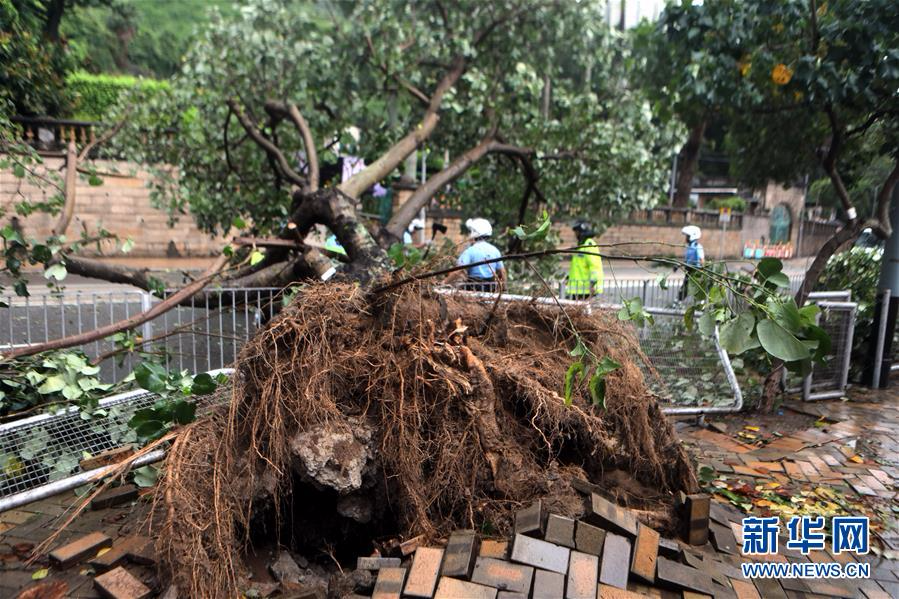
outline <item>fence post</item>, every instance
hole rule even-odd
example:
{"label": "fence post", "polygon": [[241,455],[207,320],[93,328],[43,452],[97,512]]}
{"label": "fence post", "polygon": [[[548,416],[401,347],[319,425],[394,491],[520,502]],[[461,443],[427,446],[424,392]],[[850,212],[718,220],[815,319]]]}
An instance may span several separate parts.
{"label": "fence post", "polygon": [[[143,291],[140,292],[141,306],[141,311],[146,312],[152,308],[152,296],[149,292]],[[144,340],[152,338],[153,334],[153,328],[152,319],[145,322],[142,326],[142,330],[141,334]]]}

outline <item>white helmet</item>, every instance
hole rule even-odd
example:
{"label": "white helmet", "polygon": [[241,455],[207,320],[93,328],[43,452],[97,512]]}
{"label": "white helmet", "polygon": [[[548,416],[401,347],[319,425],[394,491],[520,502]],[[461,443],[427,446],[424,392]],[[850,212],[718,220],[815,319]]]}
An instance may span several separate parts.
{"label": "white helmet", "polygon": [[465,224],[469,231],[469,239],[476,239],[482,237],[487,237],[492,235],[492,225],[486,219],[480,218],[475,218],[471,219],[468,219]]}
{"label": "white helmet", "polygon": [[418,230],[422,230],[425,228],[423,220],[418,218],[414,218],[409,224],[407,228],[408,232],[412,233],[413,232]]}
{"label": "white helmet", "polygon": [[689,241],[695,241],[701,238],[701,229],[697,226],[693,225],[689,225],[682,228],[681,231],[684,235],[686,235]]}

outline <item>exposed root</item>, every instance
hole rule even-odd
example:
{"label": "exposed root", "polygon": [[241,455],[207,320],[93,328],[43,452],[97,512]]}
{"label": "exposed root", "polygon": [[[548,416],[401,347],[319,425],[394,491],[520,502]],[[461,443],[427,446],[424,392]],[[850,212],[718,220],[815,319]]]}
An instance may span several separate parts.
{"label": "exposed root", "polygon": [[[588,315],[572,307],[565,316],[556,307],[503,303],[481,337],[468,337],[468,331],[481,331],[492,307],[439,296],[423,285],[409,285],[384,294],[367,296],[357,286],[313,285],[298,295],[293,304],[245,346],[238,360],[231,405],[196,423],[173,444],[157,491],[154,517],[158,554],[180,590],[188,596],[230,597],[238,593],[244,573],[239,556],[260,505],[280,508],[302,466],[296,457],[296,435],[319,430],[353,439],[370,428],[375,456],[363,476],[376,481],[359,493],[379,494],[402,534],[439,536],[458,526],[508,528],[514,509],[540,496],[562,511],[573,511],[576,495],[567,482],[572,472],[600,483],[604,471],[621,469],[660,493],[695,489],[696,483],[684,452],[646,387],[639,366],[639,347],[628,327],[607,314]],[[607,377],[606,409],[593,408],[585,389],[578,389],[573,406],[565,406],[559,394],[577,333],[597,356],[609,355],[624,366]]]}

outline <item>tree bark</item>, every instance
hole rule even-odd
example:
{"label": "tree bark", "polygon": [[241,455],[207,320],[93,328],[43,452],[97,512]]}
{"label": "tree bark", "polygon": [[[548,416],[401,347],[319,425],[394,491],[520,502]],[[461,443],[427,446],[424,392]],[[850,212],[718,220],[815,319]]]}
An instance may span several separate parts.
{"label": "tree bark", "polygon": [[76,202],[76,190],[78,170],[78,157],[76,151],[76,145],[74,139],[68,141],[66,157],[66,169],[64,191],[64,204],[58,220],[52,231],[53,234],[59,236],[63,235],[67,229],[73,216]]}
{"label": "tree bark", "polygon": [[46,38],[55,43],[59,43],[60,39],[60,35],[59,30],[61,22],[65,9],[66,0],[51,0],[47,6],[43,31]]}
{"label": "tree bark", "polygon": [[699,153],[701,147],[704,131],[707,125],[707,120],[704,116],[701,121],[691,128],[686,142],[679,154],[677,163],[678,169],[676,180],[676,189],[673,203],[674,207],[685,208],[689,206],[690,193],[692,188],[692,182],[697,169]]}

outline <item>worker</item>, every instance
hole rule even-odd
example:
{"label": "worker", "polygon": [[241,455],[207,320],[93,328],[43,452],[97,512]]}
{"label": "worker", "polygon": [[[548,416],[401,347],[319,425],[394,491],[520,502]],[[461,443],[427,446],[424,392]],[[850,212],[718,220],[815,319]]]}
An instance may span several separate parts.
{"label": "worker", "polygon": [[403,243],[406,245],[424,245],[420,243],[416,244],[413,236],[415,233],[424,229],[424,223],[422,219],[414,218],[409,224],[406,230],[403,234]]}
{"label": "worker", "polygon": [[[480,218],[467,219],[465,224],[469,232],[470,245],[462,252],[457,260],[457,266],[464,266],[471,265],[470,267],[453,273],[447,278],[447,282],[463,280],[465,289],[475,291],[492,292],[503,288],[506,280],[506,273],[503,263],[500,259],[502,254],[498,248],[488,241],[492,235],[492,225],[486,219]],[[496,258],[496,260],[485,264],[479,263]]]}
{"label": "worker", "polygon": [[604,286],[604,277],[602,261],[597,245],[593,238],[595,232],[592,226],[586,221],[576,221],[572,228],[577,238],[577,248],[580,252],[587,249],[588,253],[577,253],[572,255],[568,274],[566,289],[566,298],[578,300],[585,300],[603,292]]}
{"label": "worker", "polygon": [[686,245],[684,261],[685,265],[685,277],[684,282],[679,292],[679,299],[685,300],[688,290],[688,282],[690,279],[692,271],[703,266],[705,261],[704,254],[704,248],[699,242],[702,233],[700,227],[693,225],[687,225],[680,230],[684,234],[686,239]]}

